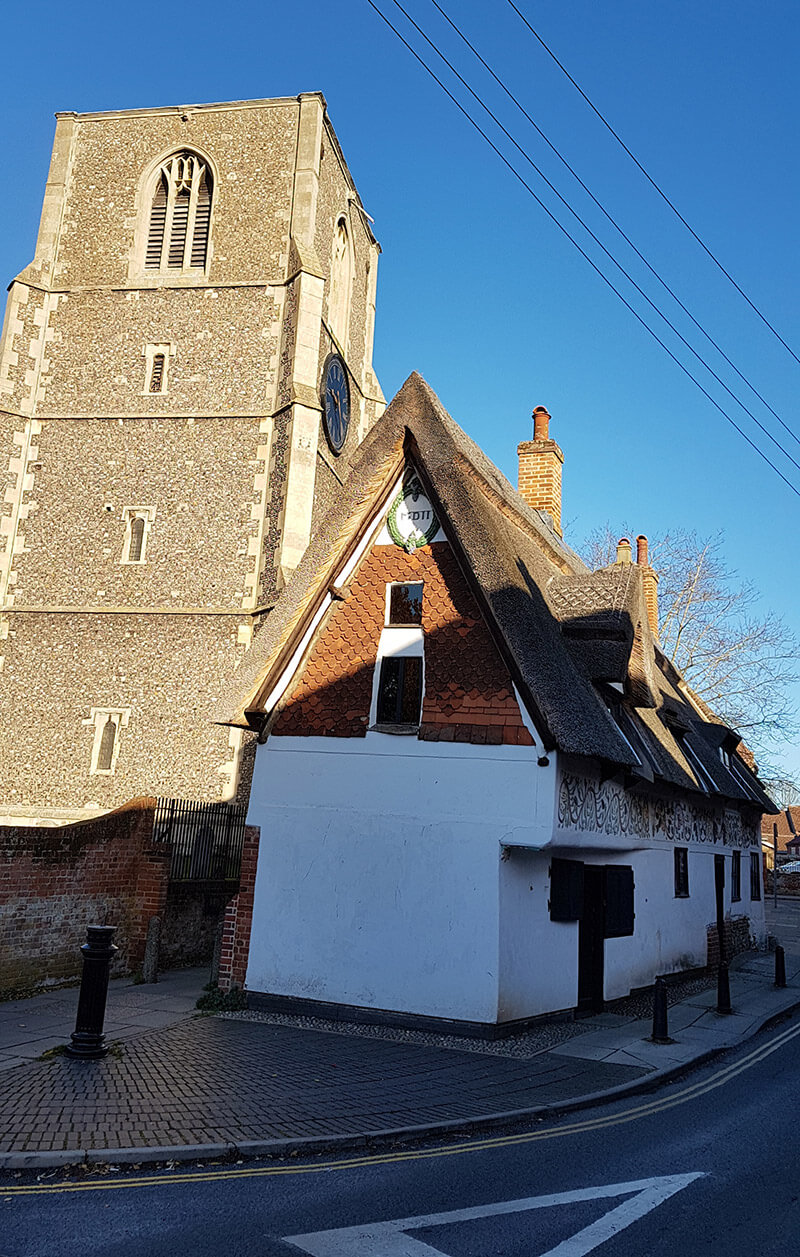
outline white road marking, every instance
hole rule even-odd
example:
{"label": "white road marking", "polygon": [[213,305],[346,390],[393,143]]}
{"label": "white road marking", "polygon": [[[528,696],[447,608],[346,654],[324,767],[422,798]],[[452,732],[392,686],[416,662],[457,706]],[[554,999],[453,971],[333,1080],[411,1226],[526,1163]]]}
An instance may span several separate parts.
{"label": "white road marking", "polygon": [[316,1257],[441,1257],[440,1251],[405,1233],[411,1230],[444,1225],[574,1203],[625,1196],[631,1197],[595,1221],[545,1253],[540,1257],[583,1257],[611,1238],[695,1180],[703,1176],[702,1171],[687,1174],[659,1177],[538,1196],[445,1212],[284,1237],[285,1241]]}

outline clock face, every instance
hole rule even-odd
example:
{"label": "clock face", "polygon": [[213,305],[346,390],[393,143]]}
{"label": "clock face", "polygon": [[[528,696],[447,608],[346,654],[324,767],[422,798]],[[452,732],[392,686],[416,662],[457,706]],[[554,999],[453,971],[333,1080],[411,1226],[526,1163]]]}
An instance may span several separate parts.
{"label": "clock face", "polygon": [[327,360],[323,371],[322,390],[323,417],[327,440],[334,453],[340,453],[344,445],[348,430],[350,414],[350,404],[349,385],[343,361],[338,354],[331,354]]}

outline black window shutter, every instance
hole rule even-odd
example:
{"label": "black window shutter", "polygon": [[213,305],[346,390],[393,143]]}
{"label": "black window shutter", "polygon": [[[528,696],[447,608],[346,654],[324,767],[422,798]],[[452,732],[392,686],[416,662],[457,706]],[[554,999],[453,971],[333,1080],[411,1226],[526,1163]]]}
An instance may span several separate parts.
{"label": "black window shutter", "polygon": [[555,921],[575,921],[580,919],[583,913],[584,889],[584,866],[582,862],[555,858],[551,861],[550,880],[550,920]]}
{"label": "black window shutter", "polygon": [[634,886],[633,869],[629,866],[605,866],[605,937],[610,938],[628,936],[634,934]]}

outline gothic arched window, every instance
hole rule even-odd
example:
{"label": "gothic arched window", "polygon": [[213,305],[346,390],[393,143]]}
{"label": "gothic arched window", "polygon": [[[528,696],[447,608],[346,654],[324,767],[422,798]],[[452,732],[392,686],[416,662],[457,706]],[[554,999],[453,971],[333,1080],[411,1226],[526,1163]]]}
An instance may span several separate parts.
{"label": "gothic arched window", "polygon": [[212,171],[199,157],[189,152],[181,152],[170,157],[162,164],[156,174],[150,201],[144,265],[146,270],[169,271],[204,270],[207,263],[213,186]]}
{"label": "gothic arched window", "polygon": [[347,332],[352,281],[352,251],[346,218],[342,216],[338,220],[334,234],[328,314],[330,328],[341,349],[346,351]]}

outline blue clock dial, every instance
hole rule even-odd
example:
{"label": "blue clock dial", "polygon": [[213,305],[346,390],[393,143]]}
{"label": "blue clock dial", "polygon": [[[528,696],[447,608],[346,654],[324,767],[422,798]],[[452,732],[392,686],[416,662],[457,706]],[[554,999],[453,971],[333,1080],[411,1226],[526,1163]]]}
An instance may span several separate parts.
{"label": "blue clock dial", "polygon": [[326,436],[331,449],[338,454],[342,449],[346,439],[349,423],[350,396],[347,375],[342,359],[336,354],[331,354],[326,362],[323,372],[322,393],[323,415]]}

